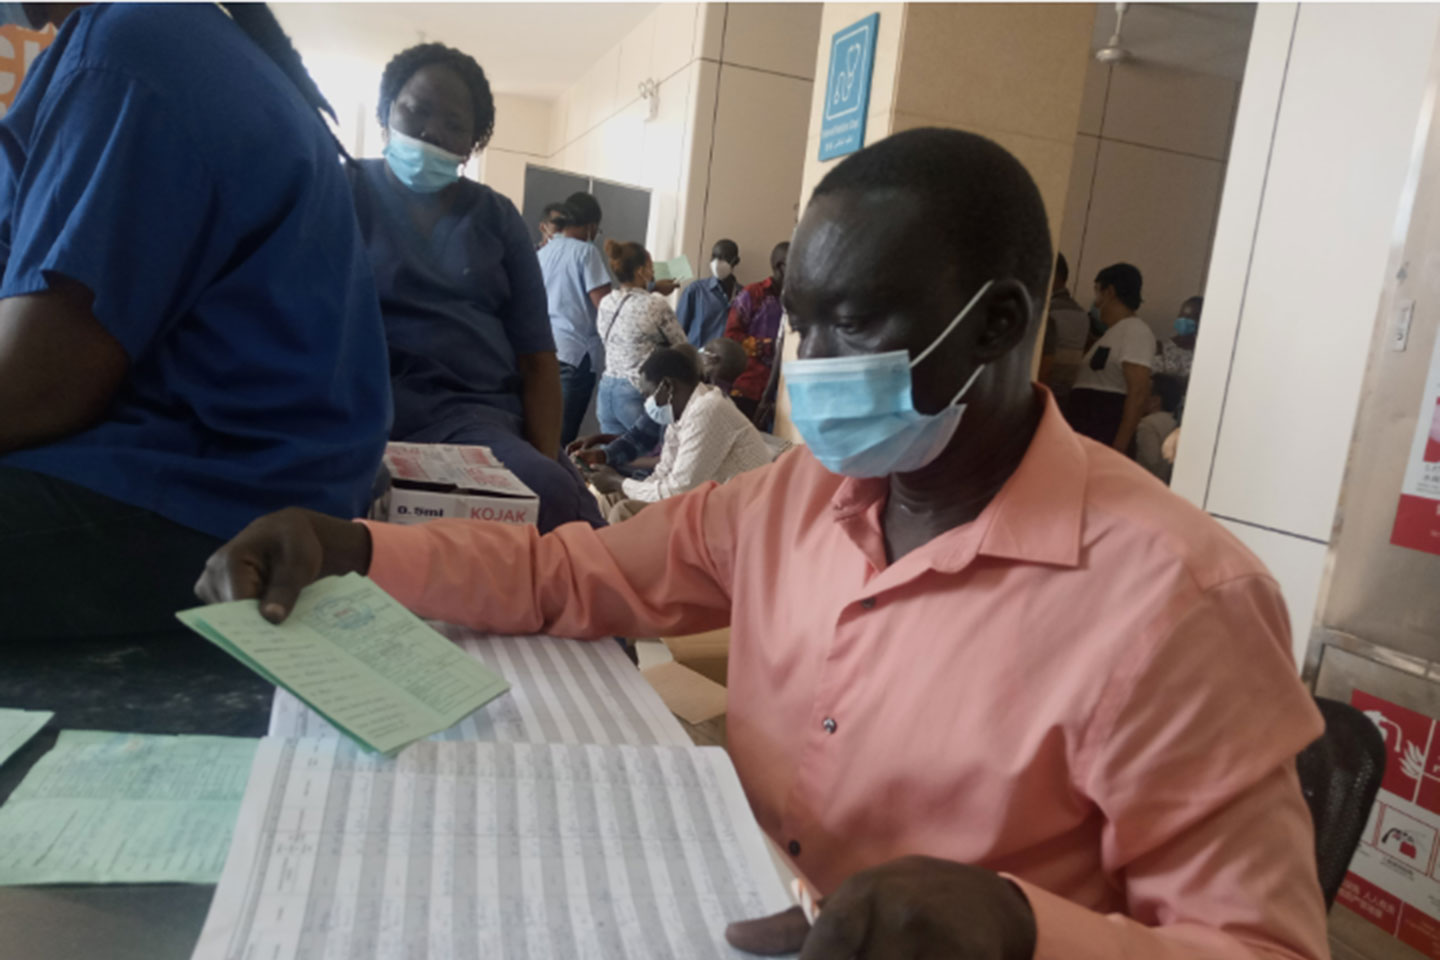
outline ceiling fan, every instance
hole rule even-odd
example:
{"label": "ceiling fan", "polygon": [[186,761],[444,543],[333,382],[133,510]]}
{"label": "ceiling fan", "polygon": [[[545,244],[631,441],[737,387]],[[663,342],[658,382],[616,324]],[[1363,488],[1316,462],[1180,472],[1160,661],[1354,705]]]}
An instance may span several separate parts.
{"label": "ceiling fan", "polygon": [[1095,52],[1094,56],[1097,61],[1108,64],[1122,63],[1134,58],[1131,51],[1123,46],[1121,34],[1124,16],[1129,5],[1125,2],[1116,2],[1115,7],[1116,13],[1114,30],[1106,45]]}

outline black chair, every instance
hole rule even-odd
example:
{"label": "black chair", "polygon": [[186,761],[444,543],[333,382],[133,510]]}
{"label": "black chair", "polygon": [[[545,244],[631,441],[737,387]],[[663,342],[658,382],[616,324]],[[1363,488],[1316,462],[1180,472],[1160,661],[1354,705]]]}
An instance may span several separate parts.
{"label": "black chair", "polygon": [[1297,760],[1300,781],[1315,824],[1318,871],[1327,909],[1333,904],[1366,825],[1370,811],[1383,778],[1387,753],[1384,738],[1374,724],[1360,711],[1347,704],[1324,698],[1315,698],[1327,725],[1324,734],[1301,753]]}

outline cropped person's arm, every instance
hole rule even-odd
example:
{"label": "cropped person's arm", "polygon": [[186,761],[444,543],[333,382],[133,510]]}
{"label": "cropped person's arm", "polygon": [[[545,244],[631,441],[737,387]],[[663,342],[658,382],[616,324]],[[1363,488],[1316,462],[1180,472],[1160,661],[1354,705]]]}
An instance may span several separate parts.
{"label": "cropped person's arm", "polygon": [[563,413],[563,397],[557,355],[552,351],[518,355],[517,362],[522,380],[522,401],[524,412],[524,422],[527,440],[541,453],[552,459],[559,455]]}
{"label": "cropped person's arm", "polygon": [[0,453],[53,441],[83,430],[99,420],[124,379],[130,362],[123,348],[92,313],[90,292],[75,282],[56,279],[50,291],[0,300]]}
{"label": "cropped person's arm", "polygon": [[1143,957],[1147,960],[1314,960],[1328,956],[1325,908],[1316,873],[1313,825],[1296,776],[1295,755],[1323,731],[1323,722],[1296,674],[1290,652],[1286,611],[1277,586],[1268,577],[1242,576],[1207,590],[1157,645],[1138,644],[1130,662],[1118,663],[1077,754],[1077,784],[1103,816],[1100,840],[1106,874],[1120,879],[1125,914],[1102,915],[1020,880],[1035,915],[1038,938],[1034,960],[1112,960],[1117,957]]}
{"label": "cropped person's arm", "polygon": [[367,571],[376,582],[417,614],[500,634],[543,634],[589,639],[612,635],[635,636],[697,633],[723,626],[730,619],[730,559],[739,506],[755,493],[745,481],[764,477],[751,474],[720,487],[703,487],[689,494],[654,504],[628,522],[596,531],[583,524],[569,524],[542,538],[533,527],[441,520],[412,527],[365,523],[372,537]]}

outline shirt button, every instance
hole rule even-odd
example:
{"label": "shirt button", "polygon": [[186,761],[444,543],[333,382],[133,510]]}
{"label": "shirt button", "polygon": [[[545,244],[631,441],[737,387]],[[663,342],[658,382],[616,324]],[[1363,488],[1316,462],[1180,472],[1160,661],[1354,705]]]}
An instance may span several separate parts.
{"label": "shirt button", "polygon": [[801,851],[801,847],[798,841],[792,839],[788,844],[787,848],[790,855],[793,856],[798,856]]}
{"label": "shirt button", "polygon": [[866,597],[861,602],[861,606],[865,609],[873,609],[876,605],[877,601],[875,597]]}
{"label": "shirt button", "polygon": [[837,723],[832,717],[825,717],[822,724],[825,731],[829,734],[834,734],[837,729]]}

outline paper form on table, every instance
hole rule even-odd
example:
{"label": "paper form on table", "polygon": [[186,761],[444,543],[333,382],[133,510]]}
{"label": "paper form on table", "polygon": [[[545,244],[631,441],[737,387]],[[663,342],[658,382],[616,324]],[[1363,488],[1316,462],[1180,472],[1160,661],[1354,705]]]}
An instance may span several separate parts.
{"label": "paper form on table", "polygon": [[221,875],[258,740],[203,736],[156,736],[86,731],[62,731],[54,748],[39,760],[0,810],[0,885],[66,883],[216,882]]}
{"label": "paper form on table", "polygon": [[[541,636],[509,637],[483,634],[458,626],[434,622],[433,627],[471,657],[506,677],[512,686],[507,696],[429,738],[435,740],[473,740],[491,742],[543,742],[691,746],[693,742],[643,675],[613,640],[579,641]],[[284,690],[276,690],[268,733],[277,737],[331,737],[341,735],[329,722]]]}
{"label": "paper form on table", "polygon": [[53,717],[53,713],[48,711],[30,711],[14,709],[0,709],[0,765],[6,761]]}
{"label": "paper form on table", "polygon": [[178,619],[280,687],[290,691],[363,746],[389,755],[410,743],[450,727],[509,688],[505,680],[462,652],[365,577],[351,574],[323,579],[305,588],[286,622],[276,626],[263,619],[254,600],[218,604],[179,612]]}
{"label": "paper form on table", "polygon": [[390,761],[362,754],[343,739],[262,740],[228,861],[192,960],[286,959],[361,956],[378,960],[424,957],[541,958],[736,960],[742,956],[723,941],[727,923],[781,911],[791,905],[726,753],[718,748],[423,742]]}

